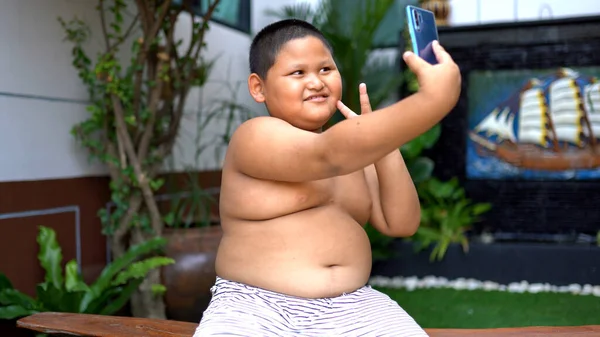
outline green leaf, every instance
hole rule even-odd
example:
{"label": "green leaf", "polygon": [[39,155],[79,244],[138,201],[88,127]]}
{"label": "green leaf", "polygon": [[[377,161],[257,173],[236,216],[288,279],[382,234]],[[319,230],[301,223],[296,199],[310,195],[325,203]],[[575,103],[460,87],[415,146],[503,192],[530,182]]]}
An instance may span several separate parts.
{"label": "green leaf", "polygon": [[420,136],[418,137],[424,149],[429,149],[433,147],[437,142],[441,134],[441,124],[436,124],[431,128]]}
{"label": "green leaf", "polygon": [[36,297],[39,302],[48,310],[53,311],[60,311],[59,309],[62,291],[61,291],[49,283],[45,282],[46,283],[41,283],[36,286]]}
{"label": "green leaf", "polygon": [[445,239],[443,240],[441,240],[438,244],[439,248],[437,251],[437,260],[439,261],[443,260],[443,258],[449,246],[450,242],[449,240]]}
{"label": "green leaf", "polygon": [[65,289],[70,292],[75,291],[88,291],[89,289],[81,277],[78,272],[78,266],[76,260],[71,260],[66,264],[65,271]]}
{"label": "green leaf", "polygon": [[34,299],[27,295],[22,293],[15,289],[6,288],[0,291],[0,305],[6,306],[11,305],[17,305],[29,310],[35,310],[38,306],[37,302]]}
{"label": "green leaf", "polygon": [[478,203],[473,206],[473,210],[472,211],[474,215],[479,215],[489,211],[491,208],[492,207],[490,203]]}
{"label": "green leaf", "polygon": [[125,254],[115,260],[106,267],[104,269],[98,278],[90,287],[90,292],[87,293],[83,300],[85,308],[93,299],[97,297],[110,286],[113,279],[120,271],[128,266],[141,256],[148,253],[155,251],[163,247],[166,243],[166,239],[160,237],[156,237],[137,245],[132,246]]}
{"label": "green leaf", "polygon": [[436,179],[432,179],[429,183],[429,192],[437,198],[444,199],[449,197],[453,194],[455,189],[454,185],[450,182],[440,182],[440,181]]}
{"label": "green leaf", "polygon": [[425,149],[429,149],[435,145],[440,136],[441,132],[441,127],[439,123],[424,133],[415,138],[401,147],[402,154],[405,160],[413,160],[418,158]]}
{"label": "green leaf", "polygon": [[420,226],[417,231],[417,233],[421,236],[428,238],[435,239],[437,239],[441,237],[441,235],[439,231],[433,228],[426,227],[422,226]]}
{"label": "green leaf", "polygon": [[431,159],[424,157],[420,157],[413,160],[408,167],[409,172],[414,182],[417,183],[424,181],[430,178],[432,174],[434,167],[434,163]]}
{"label": "green leaf", "polygon": [[4,289],[10,288],[10,289],[14,288],[11,282],[6,275],[1,272],[0,273],[0,291]]}
{"label": "green leaf", "polygon": [[169,226],[172,226],[175,222],[175,214],[174,212],[170,212],[164,216],[163,219],[164,223]]}
{"label": "green leaf", "polygon": [[61,268],[62,256],[62,251],[57,241],[55,231],[48,227],[40,226],[37,241],[39,245],[39,251],[38,258],[42,267],[45,271],[45,281],[50,283],[57,289],[61,289],[62,287],[63,280]]}
{"label": "green leaf", "polygon": [[128,301],[132,295],[132,294],[140,285],[144,279],[139,278],[131,282],[124,288],[119,287],[118,296],[117,298],[110,301],[105,307],[100,310],[99,315],[112,315],[123,307]]}
{"label": "green leaf", "polygon": [[164,185],[165,181],[164,179],[154,179],[149,182],[149,184],[152,189],[152,190],[156,191],[162,187]]}
{"label": "green leaf", "polygon": [[157,268],[175,263],[176,262],[172,258],[162,257],[152,257],[147,259],[133,263],[134,264],[129,265],[127,269],[120,272],[115,279],[111,284],[111,285],[115,286],[125,284],[131,279],[144,278],[148,273],[150,271]]}
{"label": "green leaf", "polygon": [[402,146],[400,150],[404,159],[408,161],[413,160],[418,157],[421,153],[423,149],[423,146],[419,138],[415,138]]}
{"label": "green leaf", "polygon": [[156,296],[162,296],[166,293],[167,289],[163,284],[153,284],[151,287],[152,294]]}
{"label": "green leaf", "polygon": [[[99,314],[110,302],[110,300],[121,293],[121,287],[113,287],[105,290],[102,293],[95,297],[86,297],[80,304],[79,310],[81,313],[94,314]],[[84,302],[88,298],[92,299],[88,302]]]}
{"label": "green leaf", "polygon": [[37,311],[31,310],[29,310],[18,305],[10,305],[8,306],[0,307],[0,319],[9,320],[11,320],[31,315],[32,314],[37,313]]}
{"label": "green leaf", "polygon": [[85,294],[84,292],[68,292],[62,288],[56,288],[52,285],[47,283],[39,284],[36,288],[36,292],[38,300],[47,310],[61,312],[71,312],[75,313],[79,312],[80,304],[82,299]]}

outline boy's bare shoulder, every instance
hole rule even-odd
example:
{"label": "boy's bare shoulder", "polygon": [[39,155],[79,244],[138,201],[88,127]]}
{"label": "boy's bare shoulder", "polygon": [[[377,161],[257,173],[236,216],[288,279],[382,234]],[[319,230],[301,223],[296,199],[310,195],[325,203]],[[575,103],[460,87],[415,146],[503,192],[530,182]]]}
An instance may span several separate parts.
{"label": "boy's bare shoulder", "polygon": [[231,168],[251,177],[262,179],[298,182],[325,178],[331,175],[329,164],[326,160],[326,142],[322,141],[319,134],[301,129],[279,118],[267,116],[259,116],[251,119],[241,124],[234,132],[228,146],[227,153],[228,162]]}
{"label": "boy's bare shoulder", "polygon": [[230,146],[236,147],[237,146],[245,146],[249,140],[250,141],[260,142],[268,138],[272,139],[277,137],[278,135],[289,134],[290,131],[299,129],[279,118],[268,116],[259,116],[250,119],[242,123],[234,132],[231,139]]}
{"label": "boy's bare shoulder", "polygon": [[259,116],[250,119],[242,123],[236,130],[233,135],[239,135],[243,136],[250,132],[263,131],[267,128],[275,128],[275,130],[290,128],[296,128],[284,120],[275,117],[269,116]]}

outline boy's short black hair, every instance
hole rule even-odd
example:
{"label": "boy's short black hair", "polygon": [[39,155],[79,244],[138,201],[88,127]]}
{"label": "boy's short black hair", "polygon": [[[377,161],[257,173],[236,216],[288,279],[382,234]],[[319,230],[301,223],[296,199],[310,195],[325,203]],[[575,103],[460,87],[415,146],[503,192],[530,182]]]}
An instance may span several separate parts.
{"label": "boy's short black hair", "polygon": [[264,79],[268,71],[273,65],[278,54],[283,45],[291,40],[301,38],[308,36],[313,36],[320,39],[329,50],[333,53],[332,47],[322,33],[315,27],[311,24],[305,21],[297,19],[285,19],[266,26],[255,36],[251,44],[249,56],[250,72],[255,73],[259,76]]}

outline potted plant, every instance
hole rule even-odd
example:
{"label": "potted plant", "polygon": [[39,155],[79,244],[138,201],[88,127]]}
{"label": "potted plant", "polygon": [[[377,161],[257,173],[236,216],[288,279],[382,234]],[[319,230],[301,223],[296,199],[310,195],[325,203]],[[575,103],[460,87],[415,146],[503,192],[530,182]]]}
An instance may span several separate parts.
{"label": "potted plant", "polygon": [[[228,93],[224,98],[210,98],[204,101],[205,95],[201,95],[201,109],[196,113],[197,130],[194,142],[196,146],[193,163],[184,163],[184,173],[167,176],[163,195],[167,200],[160,205],[166,215],[163,235],[167,240],[165,254],[178,262],[163,268],[163,283],[169,290],[165,295],[168,318],[183,321],[198,322],[212,297],[210,290],[216,278],[215,263],[218,245],[222,236],[219,213],[219,203],[220,181],[207,187],[201,179],[202,173],[197,171],[201,164],[201,159],[211,155],[211,149],[216,162],[220,162],[234,130],[237,125],[259,113],[239,102],[237,95],[245,81],[218,81],[214,80],[219,87],[221,92]],[[220,118],[221,128],[214,129],[219,124],[210,122]],[[175,164],[172,159],[168,162],[173,168]],[[206,132],[209,127],[211,132]]]}
{"label": "potted plant", "polygon": [[[202,55],[206,47],[205,38],[210,19],[220,0],[210,0],[202,17],[193,19],[192,31],[183,35],[176,32],[178,16],[187,12],[194,17],[193,0],[138,1],[133,4],[135,13],[131,18],[126,10],[128,3],[123,0],[99,0],[97,5],[102,31],[103,47],[92,60],[85,46],[91,31],[83,20],[75,19],[69,21],[59,18],[67,39],[72,45],[73,64],[89,94],[88,118],[73,127],[72,134],[88,150],[92,158],[106,165],[110,175],[111,199],[115,206],[110,215],[104,210],[100,211],[104,233],[110,237],[112,256],[117,259],[124,255],[128,247],[142,243],[152,237],[161,236],[168,214],[161,214],[154,195],[165,182],[158,174],[165,160],[171,153],[177,138],[188,94],[191,88],[205,84],[209,64]],[[134,316],[160,318],[165,318],[165,309],[162,296],[155,296],[151,285],[160,283],[160,269],[153,269],[132,297],[132,312]],[[189,38],[185,42],[177,36]]]}
{"label": "potted plant", "polygon": [[168,204],[170,216],[166,220],[166,227],[163,233],[168,242],[165,249],[166,256],[173,258],[177,263],[163,268],[163,283],[169,290],[165,295],[165,301],[167,305],[167,317],[174,320],[194,322],[199,321],[211,298],[210,289],[215,281],[216,275],[215,268],[216,252],[222,236],[222,232],[218,215],[218,206],[217,199],[219,188],[203,189],[198,179],[198,173],[191,170],[184,173],[183,192],[175,192],[174,197]]}
{"label": "potted plant", "polygon": [[465,191],[459,183],[458,179],[454,178],[445,182],[433,178],[419,184],[418,188],[419,196],[422,200],[421,223],[417,232],[411,239],[414,243],[417,251],[433,246],[430,255],[430,261],[439,261],[443,259],[446,252],[450,245],[459,244],[465,253],[469,251],[469,242],[465,234],[478,219],[483,214],[491,209],[491,203],[475,203],[465,196]]}
{"label": "potted plant", "polygon": [[[40,225],[37,240],[39,247],[38,259],[45,272],[44,281],[36,285],[36,297],[29,296],[14,288],[11,282],[4,274],[0,273],[0,320],[13,320],[36,313],[49,311],[106,315],[114,315],[123,309],[133,293],[143,281],[148,272],[173,263],[171,258],[160,256],[150,256],[162,249],[167,241],[163,238],[154,237],[142,243],[132,246],[121,256],[105,267],[98,278],[92,284],[86,284],[82,278],[75,260],[68,261],[62,271],[62,251],[57,241],[54,230]],[[159,295],[162,291],[162,284],[150,285]]]}

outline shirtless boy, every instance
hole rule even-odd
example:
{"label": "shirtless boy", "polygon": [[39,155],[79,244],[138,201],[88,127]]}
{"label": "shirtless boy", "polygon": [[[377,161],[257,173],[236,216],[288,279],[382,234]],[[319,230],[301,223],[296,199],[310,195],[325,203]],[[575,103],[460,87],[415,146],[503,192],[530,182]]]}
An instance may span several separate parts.
{"label": "shirtless boy", "polygon": [[[371,268],[371,253],[369,241],[363,227],[368,221],[383,234],[394,237],[412,236],[419,226],[420,207],[415,188],[398,148],[438,123],[455,106],[460,90],[460,73],[455,63],[438,43],[433,46],[440,64],[433,66],[411,53],[404,55],[406,63],[417,76],[420,86],[418,92],[388,107],[372,112],[364,84],[360,86],[361,110],[358,115],[341,103],[342,81],[327,41],[316,28],[301,20],[282,20],[266,27],[255,37],[250,50],[249,92],[256,102],[265,104],[270,116],[253,118],[240,126],[232,137],[223,166],[220,207],[223,235],[216,261],[217,281],[212,289],[213,297],[196,331],[195,337],[208,336],[426,336],[425,332],[396,302],[367,285]],[[332,116],[337,108],[348,118],[323,132],[322,127]]]}

